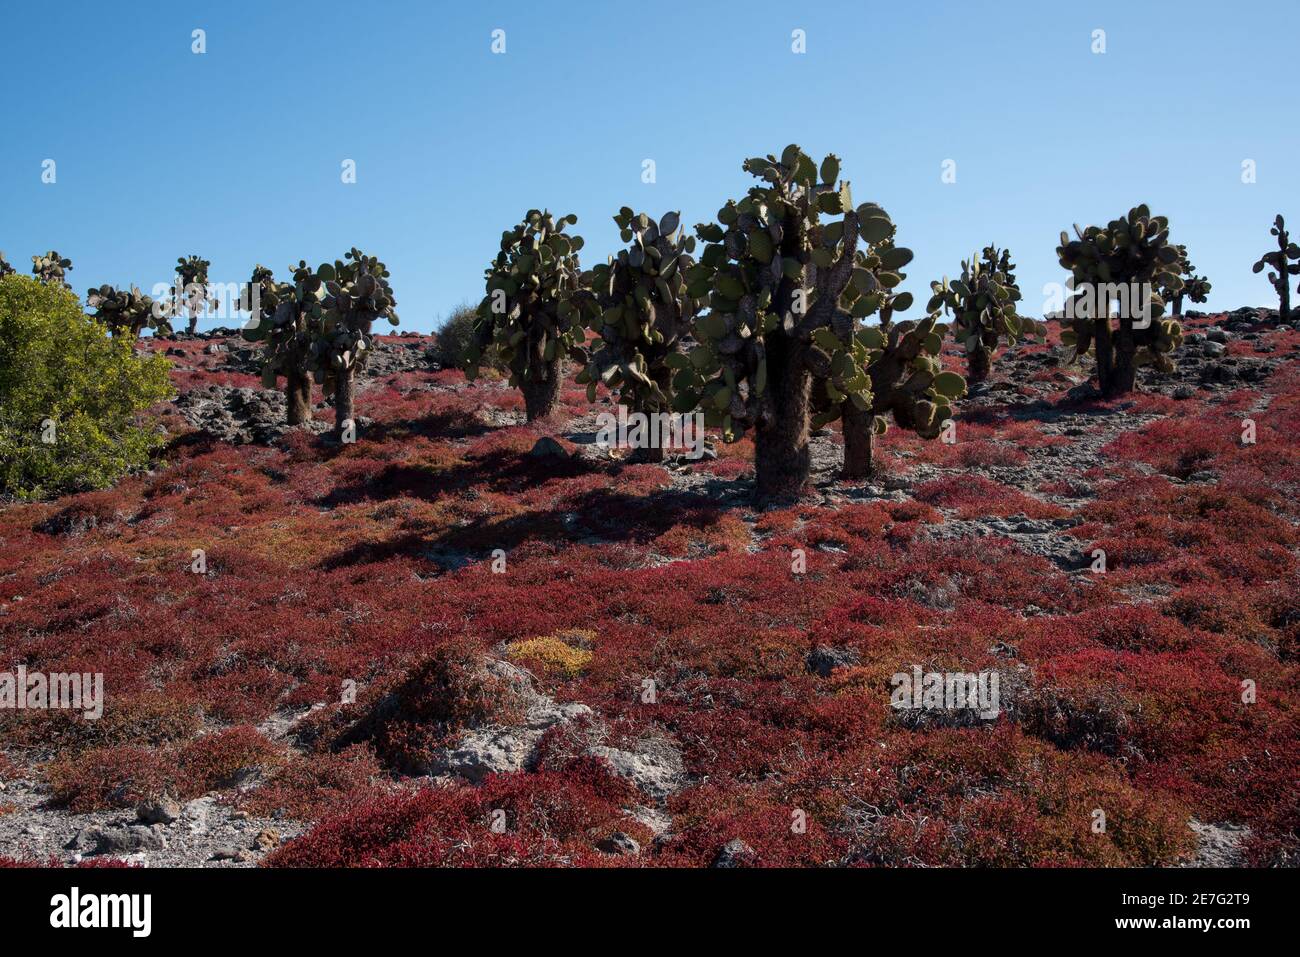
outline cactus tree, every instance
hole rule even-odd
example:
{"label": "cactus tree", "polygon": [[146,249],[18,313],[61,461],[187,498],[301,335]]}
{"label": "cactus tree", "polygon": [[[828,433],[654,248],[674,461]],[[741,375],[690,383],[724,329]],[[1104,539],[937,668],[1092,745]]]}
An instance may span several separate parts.
{"label": "cactus tree", "polygon": [[[1148,363],[1167,373],[1174,368],[1168,354],[1182,342],[1181,326],[1176,321],[1161,319],[1166,305],[1158,290],[1176,294],[1182,288],[1180,252],[1169,240],[1168,219],[1152,215],[1145,204],[1103,227],[1076,228],[1076,240],[1063,231],[1057,253],[1062,266],[1072,271],[1075,290],[1084,294],[1069,304],[1071,318],[1063,318],[1062,343],[1076,345],[1076,359],[1094,349],[1100,390],[1107,399],[1126,394],[1134,389],[1137,366]],[[1112,297],[1121,301],[1118,317],[1111,315]]]}
{"label": "cactus tree", "polygon": [[354,247],[341,260],[321,265],[313,275],[303,265],[295,276],[312,295],[319,295],[323,285],[325,295],[319,304],[313,303],[306,313],[310,343],[305,363],[313,378],[334,395],[336,423],[334,436],[344,442],[353,429],[356,370],[365,363],[373,347],[372,325],[375,320],[385,317],[394,327],[399,322],[387,267],[375,257],[367,256]]}
{"label": "cactus tree", "polygon": [[209,295],[208,278],[209,261],[196,255],[185,257],[179,257],[175,272],[177,276],[177,288],[172,309],[177,313],[184,311],[188,317],[187,332],[192,335],[196,332],[199,316],[205,308],[216,305],[216,300]]}
{"label": "cactus tree", "polygon": [[565,226],[577,223],[575,214],[556,218],[547,211],[532,209],[520,224],[502,234],[499,253],[486,271],[486,294],[478,307],[473,337],[463,361],[469,378],[477,377],[479,361],[488,345],[495,344],[500,360],[510,369],[510,384],[523,392],[528,422],[547,417],[554,411],[561,388],[566,355],[581,363],[586,359],[579,346],[584,337],[583,316],[595,314],[597,308],[590,296],[580,295],[581,277],[578,254],[584,243],[581,236],[565,234]]}
{"label": "cactus tree", "polygon": [[872,405],[865,413],[855,407],[845,406],[842,423],[845,447],[844,478],[866,478],[873,471],[875,438],[886,432],[890,418],[898,426],[927,439],[937,438],[952,417],[952,402],[966,393],[966,381],[960,374],[942,371],[940,351],[947,329],[933,313],[918,321],[886,322],[861,331],[857,337],[867,352],[866,367],[871,383]]}
{"label": "cactus tree", "polygon": [[1278,214],[1269,232],[1277,239],[1278,249],[1264,254],[1253,266],[1253,273],[1260,273],[1266,266],[1272,270],[1268,275],[1268,279],[1273,285],[1279,297],[1279,322],[1287,322],[1291,315],[1290,298],[1290,277],[1300,274],[1300,247],[1291,241],[1282,215]]}
{"label": "cactus tree", "polygon": [[696,347],[679,385],[679,409],[696,400],[704,408],[707,422],[719,424],[727,440],[753,429],[758,500],[785,498],[798,493],[810,473],[809,432],[814,376],[830,403],[852,402],[860,409],[871,408],[870,380],[859,363],[854,339],[855,321],[873,313],[902,278],[895,271],[862,269],[857,251],[859,235],[874,243],[892,235],[893,225],[883,210],[872,203],[853,208],[849,185],[839,180],[840,160],[831,154],[819,166],[797,146],[791,145],[780,155],[746,160],[743,169],[765,182],[719,210],[718,223],[697,225],[697,233],[706,244],[698,265],[687,272],[689,293],[708,298],[710,310],[695,322]]}
{"label": "cactus tree", "polygon": [[1206,302],[1212,285],[1208,278],[1197,274],[1196,269],[1188,257],[1186,247],[1180,243],[1177,247],[1180,258],[1180,276],[1183,285],[1178,291],[1163,290],[1162,293],[1167,303],[1172,299],[1172,316],[1181,316],[1184,298],[1198,304]]}
{"label": "cactus tree", "polygon": [[[633,413],[668,413],[672,405],[674,369],[683,369],[689,360],[680,349],[681,338],[687,333],[698,303],[686,290],[685,272],[693,265],[694,236],[683,236],[678,212],[667,212],[658,221],[625,207],[614,218],[628,247],[607,263],[599,265],[583,278],[601,311],[590,323],[599,338],[589,349],[587,363],[576,379],[587,386],[588,401],[594,401],[598,382],[617,390],[619,403]],[[663,461],[663,445],[654,439],[633,454],[646,461]]]}
{"label": "cactus tree", "polygon": [[1046,330],[1032,320],[1017,315],[1016,304],[1021,298],[1009,252],[990,245],[983,249],[981,259],[963,260],[960,278],[931,283],[932,295],[926,311],[933,312],[941,308],[953,316],[952,332],[966,353],[969,380],[977,382],[987,379],[1000,339],[1012,344],[1023,335],[1042,335]]}
{"label": "cactus tree", "polygon": [[[875,436],[885,434],[891,414],[896,423],[929,438],[936,437],[951,414],[950,402],[966,390],[961,376],[940,373],[938,355],[946,329],[931,317],[921,323],[922,331],[911,335],[916,323],[906,322],[893,326],[894,315],[912,307],[913,295],[896,289],[907,275],[900,270],[912,260],[912,251],[894,244],[894,226],[880,210],[864,251],[855,252],[854,280],[845,290],[839,306],[852,324],[851,357],[854,370],[865,370],[870,383],[869,402],[846,397],[822,376],[815,376],[812,393],[814,412],[812,427],[816,429],[840,417],[844,444],[843,478],[864,478],[872,473]],[[813,336],[832,347],[830,337],[847,326],[842,315]],[[857,313],[870,314],[878,310],[878,324],[861,328]]]}
{"label": "cactus tree", "polygon": [[56,251],[51,250],[42,256],[32,256],[33,265],[32,272],[41,283],[48,285],[57,285],[69,287],[64,275],[73,268],[71,260],[62,256]]}
{"label": "cactus tree", "polygon": [[259,265],[253,271],[251,283],[258,291],[258,313],[241,332],[247,341],[264,343],[262,381],[264,388],[274,388],[280,375],[284,377],[288,425],[298,425],[311,420],[312,379],[306,368],[311,342],[309,322],[314,316],[318,321],[323,311],[323,280],[302,261],[294,271],[292,283],[277,283],[270,269]]}
{"label": "cactus tree", "polygon": [[156,334],[165,335],[171,332],[170,323],[161,309],[155,309],[155,301],[135,287],[128,290],[119,290],[107,284],[87,291],[87,305],[96,311],[93,317],[106,325],[114,337],[128,335],[134,339],[146,328],[153,329]]}

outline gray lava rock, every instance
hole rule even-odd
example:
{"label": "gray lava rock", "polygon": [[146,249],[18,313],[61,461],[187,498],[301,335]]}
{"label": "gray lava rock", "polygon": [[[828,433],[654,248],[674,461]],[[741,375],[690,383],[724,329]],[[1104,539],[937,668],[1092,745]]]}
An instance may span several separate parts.
{"label": "gray lava rock", "polygon": [[851,649],[826,646],[817,646],[808,655],[806,661],[808,671],[824,678],[829,677],[837,667],[844,667],[857,664],[860,660],[857,652]]}
{"label": "gray lava rock", "polygon": [[616,832],[596,844],[597,848],[603,852],[620,856],[637,856],[640,852],[640,844],[624,832]]}
{"label": "gray lava rock", "polygon": [[749,866],[753,863],[755,854],[754,850],[744,842],[738,839],[734,839],[726,843],[719,852],[712,865],[716,868],[736,868]]}
{"label": "gray lava rock", "polygon": [[543,436],[535,444],[527,455],[533,458],[562,461],[571,458],[570,454],[559,441],[548,436]]}
{"label": "gray lava rock", "polygon": [[144,850],[157,850],[167,848],[167,843],[161,827],[135,824],[124,826],[108,826],[88,829],[87,837],[93,844],[93,853],[132,853]]}
{"label": "gray lava rock", "polygon": [[164,795],[156,799],[148,799],[141,802],[137,805],[136,812],[138,820],[145,824],[169,824],[177,820],[181,814],[181,808],[178,802],[168,795]]}

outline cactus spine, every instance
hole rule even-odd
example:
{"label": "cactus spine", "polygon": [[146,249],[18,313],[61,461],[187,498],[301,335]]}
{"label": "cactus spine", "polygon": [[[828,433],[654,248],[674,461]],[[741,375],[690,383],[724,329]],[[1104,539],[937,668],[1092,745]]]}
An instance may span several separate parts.
{"label": "cactus spine", "polygon": [[1269,232],[1277,239],[1278,249],[1264,254],[1253,266],[1253,272],[1258,273],[1268,266],[1271,270],[1268,277],[1279,297],[1279,322],[1286,322],[1291,317],[1290,294],[1290,277],[1300,274],[1300,247],[1291,241],[1282,215],[1278,214]]}
{"label": "cactus spine", "polygon": [[[1166,373],[1174,368],[1168,355],[1182,340],[1181,326],[1176,321],[1161,319],[1166,304],[1157,290],[1175,294],[1182,288],[1181,257],[1177,247],[1169,243],[1168,219],[1151,215],[1147,205],[1140,205],[1104,227],[1090,226],[1083,230],[1076,226],[1076,240],[1063,231],[1057,251],[1060,264],[1071,271],[1076,289],[1086,294],[1072,304],[1073,315],[1062,334],[1063,343],[1076,345],[1076,359],[1094,348],[1100,389],[1105,399],[1125,395],[1134,389],[1137,366],[1151,363]],[[1113,295],[1123,297],[1117,327],[1112,327],[1110,304]]]}
{"label": "cactus spine", "polygon": [[583,315],[594,315],[598,309],[592,296],[580,296],[581,278],[578,253],[584,244],[581,236],[565,234],[565,227],[577,223],[575,214],[556,218],[547,211],[532,209],[520,224],[502,234],[499,254],[485,272],[486,294],[478,307],[473,340],[462,358],[469,378],[477,377],[479,362],[487,345],[495,343],[500,360],[510,369],[510,385],[523,392],[528,422],[547,417],[554,412],[562,385],[565,356],[584,363],[586,357],[578,347],[583,336]]}
{"label": "cactus spine", "polygon": [[[623,238],[630,246],[582,277],[601,312],[589,323],[599,338],[588,351],[587,366],[577,375],[577,383],[586,385],[588,400],[594,402],[598,383],[617,390],[619,403],[633,413],[668,413],[674,400],[673,377],[690,363],[679,347],[699,304],[687,291],[685,274],[694,264],[695,237],[682,235],[679,212],[666,212],[658,221],[625,207],[614,217]],[[657,440],[634,451],[634,460],[662,462],[665,452]]]}

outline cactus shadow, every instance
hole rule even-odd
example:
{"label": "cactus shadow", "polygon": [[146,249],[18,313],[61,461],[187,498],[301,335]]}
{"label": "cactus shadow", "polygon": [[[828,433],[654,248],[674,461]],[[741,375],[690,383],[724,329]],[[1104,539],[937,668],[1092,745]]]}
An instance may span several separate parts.
{"label": "cactus shadow", "polygon": [[361,542],[321,561],[321,570],[330,570],[406,557],[432,562],[438,574],[455,571],[490,555],[494,549],[512,550],[528,544],[542,544],[553,547],[625,544],[647,545],[670,530],[686,527],[705,532],[738,506],[704,485],[695,490],[666,489],[642,496],[609,489],[593,490],[564,500],[555,506],[504,517],[487,516],[468,525],[451,528],[434,536],[409,531],[383,542]]}

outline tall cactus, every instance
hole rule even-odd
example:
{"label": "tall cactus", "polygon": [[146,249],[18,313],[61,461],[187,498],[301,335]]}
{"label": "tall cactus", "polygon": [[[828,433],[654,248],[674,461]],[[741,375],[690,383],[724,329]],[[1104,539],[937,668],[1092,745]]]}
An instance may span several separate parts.
{"label": "tall cactus", "polygon": [[1162,295],[1168,304],[1172,299],[1172,316],[1181,317],[1184,298],[1198,304],[1206,302],[1212,285],[1208,278],[1197,274],[1196,268],[1189,259],[1185,245],[1180,244],[1176,246],[1180,257],[1180,277],[1182,281],[1182,287],[1176,291],[1162,289]]}
{"label": "tall cactus", "polygon": [[[952,416],[952,403],[966,393],[966,380],[960,375],[942,370],[940,354],[947,327],[932,314],[917,322],[903,321],[896,324],[884,309],[880,324],[860,330],[855,337],[862,356],[854,358],[868,371],[872,396],[870,408],[865,410],[846,402],[840,408],[845,449],[843,476],[851,480],[869,477],[874,467],[874,445],[876,437],[886,433],[891,416],[895,424],[930,440],[938,437]],[[835,418],[835,409],[820,407],[812,425],[818,427]]]}
{"label": "tall cactus", "polygon": [[[948,374],[940,378],[939,351],[946,328],[931,318],[921,323],[924,332],[908,337],[917,324],[908,322],[893,326],[894,315],[912,307],[912,293],[896,291],[907,275],[901,271],[913,258],[911,250],[894,244],[895,230],[893,223],[876,223],[872,240],[866,243],[866,250],[855,252],[855,279],[846,290],[839,306],[848,308],[854,331],[851,345],[853,368],[865,369],[870,382],[869,402],[838,398],[819,376],[813,381],[813,428],[818,428],[840,417],[844,444],[843,478],[860,479],[872,474],[875,437],[885,434],[891,414],[897,424],[934,439],[950,415],[950,402],[966,390],[962,377]],[[860,327],[852,312],[878,312],[879,320],[876,326]],[[814,338],[834,334],[835,323],[830,330],[819,330]],[[858,303],[868,289],[873,299]]]}
{"label": "tall cactus", "polygon": [[901,279],[897,272],[859,268],[858,237],[878,242],[892,233],[893,226],[882,208],[869,203],[854,209],[848,183],[839,181],[840,159],[829,154],[819,166],[795,144],[780,155],[747,159],[742,168],[765,183],[751,188],[741,201],[730,201],[718,212],[718,223],[697,225],[697,234],[706,244],[698,264],[687,271],[689,295],[708,298],[709,311],[693,324],[698,345],[675,380],[678,412],[701,404],[708,424],[717,424],[729,441],[751,428],[755,435],[756,493],[759,501],[786,498],[798,493],[810,474],[809,433],[813,377],[817,377],[827,398],[836,404],[849,401],[866,410],[871,404],[869,377],[855,361],[854,321],[872,314]]}
{"label": "tall cactus", "polygon": [[71,260],[62,256],[56,251],[52,250],[41,256],[32,256],[32,273],[42,284],[62,286],[66,288],[70,288],[65,278],[66,272],[73,268]]}
{"label": "tall cactus", "polygon": [[498,255],[485,272],[486,294],[478,307],[473,339],[462,359],[468,376],[475,379],[484,348],[494,343],[500,360],[510,369],[510,385],[523,392],[528,422],[552,415],[558,401],[566,356],[585,363],[585,356],[579,347],[584,337],[583,316],[597,313],[594,298],[581,295],[581,273],[578,254],[584,242],[581,236],[565,234],[565,228],[578,222],[574,214],[555,218],[547,211],[532,209],[514,229],[503,232]]}
{"label": "tall cactus", "polygon": [[153,329],[156,335],[169,335],[171,331],[170,323],[164,311],[156,308],[155,301],[136,287],[123,291],[108,284],[87,291],[87,305],[95,311],[94,318],[106,325],[114,338],[127,335],[134,339],[146,328]]}
{"label": "tall cactus", "polygon": [[1290,277],[1300,274],[1300,247],[1291,241],[1282,215],[1278,214],[1269,232],[1277,239],[1278,249],[1266,253],[1253,265],[1253,272],[1257,274],[1268,266],[1272,271],[1267,276],[1279,297],[1279,322],[1287,322],[1291,315],[1290,296]]}
{"label": "tall cactus", "polygon": [[277,283],[270,269],[260,265],[255,266],[250,283],[258,289],[259,312],[240,333],[247,341],[264,343],[262,381],[264,388],[274,388],[280,375],[284,377],[288,425],[298,425],[311,420],[312,379],[306,368],[311,342],[309,323],[313,318],[319,321],[323,312],[323,280],[301,260],[293,275],[293,283]]}
{"label": "tall cactus", "polygon": [[[1153,215],[1145,204],[1103,227],[1075,228],[1077,238],[1073,240],[1063,231],[1057,253],[1062,266],[1071,270],[1076,290],[1086,294],[1071,304],[1072,318],[1059,317],[1063,323],[1062,343],[1076,345],[1076,359],[1094,349],[1100,390],[1107,399],[1127,394],[1134,388],[1137,366],[1148,363],[1167,373],[1175,367],[1168,354],[1182,342],[1182,329],[1178,322],[1161,318],[1166,305],[1158,290],[1176,294],[1182,288],[1180,252],[1170,241],[1167,218]],[[1109,314],[1113,294],[1126,304],[1117,319]]]}
{"label": "tall cactus", "polygon": [[[587,386],[588,401],[594,401],[598,382],[617,390],[619,403],[633,413],[667,413],[672,407],[674,370],[682,370],[689,361],[679,347],[700,303],[687,292],[685,274],[694,264],[695,238],[679,230],[680,213],[670,211],[657,220],[624,206],[614,218],[628,247],[582,277],[601,311],[589,324],[599,337],[587,351],[587,363],[576,381]],[[654,441],[632,453],[637,460],[659,462],[665,455],[661,443]]]}
{"label": "tall cactus", "polygon": [[1009,252],[991,245],[984,248],[980,259],[963,260],[960,278],[931,283],[932,295],[926,311],[933,312],[941,308],[953,316],[952,330],[957,341],[962,345],[967,357],[968,379],[973,382],[985,381],[991,369],[991,363],[1001,339],[1010,344],[1027,335],[1042,337],[1047,330],[1042,325],[1017,314],[1016,304],[1021,298]]}
{"label": "tall cactus", "polygon": [[313,275],[308,273],[302,283],[317,296],[323,284],[325,295],[306,312],[309,343],[305,367],[327,392],[333,391],[336,421],[334,436],[344,442],[354,426],[355,373],[367,360],[373,345],[372,325],[375,320],[385,317],[394,327],[399,323],[395,297],[388,279],[390,273],[385,264],[353,247],[342,260],[320,266]]}
{"label": "tall cactus", "polygon": [[216,300],[209,295],[208,284],[208,270],[211,264],[209,260],[203,259],[196,255],[185,257],[179,257],[175,269],[179,286],[173,306],[174,311],[179,312],[184,311],[188,317],[187,331],[191,336],[195,333],[200,314],[209,306],[215,306]]}

